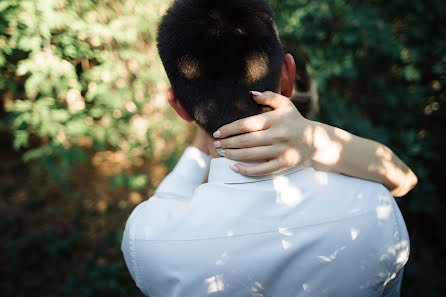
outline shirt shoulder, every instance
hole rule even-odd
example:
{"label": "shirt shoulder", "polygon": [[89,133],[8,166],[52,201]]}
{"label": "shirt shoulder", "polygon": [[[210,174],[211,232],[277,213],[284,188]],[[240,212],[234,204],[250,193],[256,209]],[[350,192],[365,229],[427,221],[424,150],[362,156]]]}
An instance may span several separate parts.
{"label": "shirt shoulder", "polygon": [[176,218],[182,216],[190,201],[189,199],[172,197],[161,197],[156,195],[143,202],[134,209],[129,218],[125,228],[131,230],[130,234],[132,234],[134,240],[148,240],[154,238],[158,238],[163,234],[164,234],[171,224]]}

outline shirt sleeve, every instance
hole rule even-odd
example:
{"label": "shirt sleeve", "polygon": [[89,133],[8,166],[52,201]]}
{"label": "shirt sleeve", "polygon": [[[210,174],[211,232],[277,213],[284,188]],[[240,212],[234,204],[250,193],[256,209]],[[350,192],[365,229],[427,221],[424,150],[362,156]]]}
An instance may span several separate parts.
{"label": "shirt sleeve", "polygon": [[123,237],[121,244],[121,250],[124,256],[125,261],[128,269],[137,286],[142,290],[144,289],[140,280],[140,272],[137,261],[136,256],[135,236],[133,226],[134,221],[138,214],[144,206],[144,202],[139,205],[134,210],[127,221],[124,232]]}
{"label": "shirt sleeve", "polygon": [[211,157],[198,149],[194,147],[188,147],[185,151],[175,167],[170,174],[169,173],[156,190],[155,195],[165,197],[192,197],[194,190],[199,186],[205,182],[209,169]]}

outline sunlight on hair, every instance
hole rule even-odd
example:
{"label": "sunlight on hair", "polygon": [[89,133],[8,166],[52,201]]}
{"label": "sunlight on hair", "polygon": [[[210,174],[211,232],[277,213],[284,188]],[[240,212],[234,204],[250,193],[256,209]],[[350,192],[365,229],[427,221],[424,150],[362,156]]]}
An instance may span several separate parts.
{"label": "sunlight on hair", "polygon": [[269,60],[265,53],[261,52],[255,52],[247,56],[246,61],[246,83],[249,84],[255,83],[265,77],[268,73],[268,64]]}
{"label": "sunlight on hair", "polygon": [[295,207],[302,202],[302,195],[301,191],[297,188],[292,186],[288,178],[284,176],[278,176],[273,179],[273,184],[276,191],[277,192],[276,201],[277,204],[284,205],[290,207]]}
{"label": "sunlight on hair", "polygon": [[213,114],[217,114],[218,108],[215,101],[213,100],[208,100],[198,103],[197,104],[194,111],[193,112],[192,116],[196,121],[197,123],[203,127],[207,127],[206,126],[209,120],[209,115]]}
{"label": "sunlight on hair", "polygon": [[178,64],[178,68],[179,72],[183,74],[185,78],[190,79],[195,79],[199,77],[200,75],[200,64],[198,59],[189,55],[185,55],[179,60]]}
{"label": "sunlight on hair", "polygon": [[205,279],[205,281],[208,285],[208,288],[207,293],[210,294],[224,290],[224,287],[223,274],[219,274],[221,275],[216,275],[209,278]]}

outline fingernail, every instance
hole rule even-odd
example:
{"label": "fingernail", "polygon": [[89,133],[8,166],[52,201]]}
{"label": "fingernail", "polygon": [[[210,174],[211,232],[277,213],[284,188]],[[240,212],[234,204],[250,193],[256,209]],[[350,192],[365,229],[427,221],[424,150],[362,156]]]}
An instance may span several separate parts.
{"label": "fingernail", "polygon": [[239,172],[238,166],[237,168],[235,165],[230,165],[230,168],[235,172]]}
{"label": "fingernail", "polygon": [[213,133],[213,137],[216,138],[220,138],[221,136],[221,132],[219,131],[217,131]]}
{"label": "fingernail", "polygon": [[253,91],[249,92],[253,95],[258,96],[264,95],[260,92],[256,91]]}
{"label": "fingernail", "polygon": [[216,148],[220,148],[221,146],[221,142],[220,141],[216,141],[213,143]]}

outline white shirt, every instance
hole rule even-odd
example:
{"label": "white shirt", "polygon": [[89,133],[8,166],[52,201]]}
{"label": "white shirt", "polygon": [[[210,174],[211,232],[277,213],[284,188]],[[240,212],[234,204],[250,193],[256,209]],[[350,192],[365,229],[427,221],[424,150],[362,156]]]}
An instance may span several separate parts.
{"label": "white shirt", "polygon": [[[381,296],[399,296],[403,267],[409,257],[409,240],[404,221],[394,199],[381,184],[335,174],[315,171],[311,168],[296,168],[272,176],[257,178],[245,177],[234,172],[228,167],[235,162],[224,158],[212,159],[195,148],[188,148],[173,171],[165,178],[153,197],[137,206],[127,222],[122,243],[122,250],[130,273],[142,292],[152,297],[253,296],[277,297],[326,296],[354,297]],[[209,182],[202,185],[210,163]]]}

